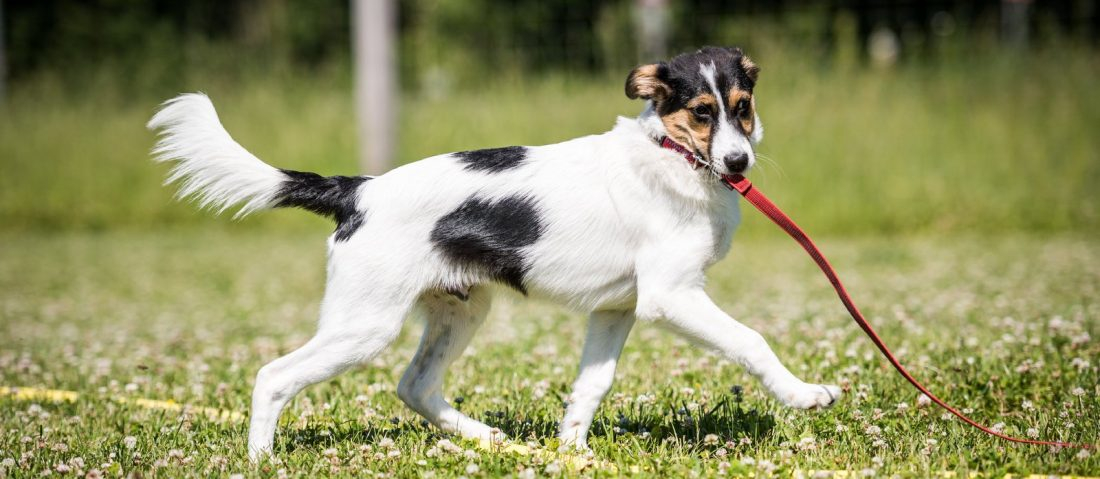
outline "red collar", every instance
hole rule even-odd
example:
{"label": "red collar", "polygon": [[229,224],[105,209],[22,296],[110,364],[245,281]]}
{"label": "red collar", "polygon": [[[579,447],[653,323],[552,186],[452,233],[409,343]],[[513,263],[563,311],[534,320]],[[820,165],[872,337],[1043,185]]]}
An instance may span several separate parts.
{"label": "red collar", "polygon": [[665,135],[658,140],[659,145],[663,148],[671,150],[676,152],[683,156],[687,162],[691,165],[693,169],[697,169],[703,165],[697,160],[697,159],[695,154],[686,148],[672,140]]}
{"label": "red collar", "polygon": [[[701,168],[702,164],[697,158],[695,154],[686,148],[666,136],[657,141],[661,147],[667,149],[677,152],[695,169]],[[721,175],[721,183],[730,189],[735,190],[744,195],[752,186],[750,182],[743,176],[738,173],[733,175]]]}

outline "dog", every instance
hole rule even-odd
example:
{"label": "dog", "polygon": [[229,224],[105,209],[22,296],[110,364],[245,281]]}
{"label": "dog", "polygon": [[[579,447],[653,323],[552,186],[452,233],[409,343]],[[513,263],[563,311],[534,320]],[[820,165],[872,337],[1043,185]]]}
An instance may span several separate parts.
{"label": "dog", "polygon": [[638,118],[619,117],[610,131],[546,146],[515,146],[442,154],[405,165],[379,176],[324,176],[269,167],[234,141],[223,127],[210,100],[203,94],[184,94],[166,102],[147,124],[160,135],[153,152],[155,160],[174,164],[165,183],[179,183],[179,197],[194,197],[200,205],[220,212],[238,206],[237,217],[270,208],[299,207],[334,219],[337,227],[328,240],[327,278],[316,335],[300,348],[263,366],[255,377],[247,451],[254,460],[271,453],[278,418],[288,401],[304,388],[369,361],[396,339],[407,317],[417,315],[426,319],[422,340],[396,391],[402,401],[436,427],[466,438],[500,440],[501,432],[456,410],[441,394],[446,368],[462,353],[489,311],[493,282],[589,314],[580,367],[558,435],[564,444],[586,450],[588,430],[598,406],[612,386],[617,360],[635,321],[654,321],[745,367],[783,404],[797,409],[830,407],[842,394],[836,386],[805,383],[784,367],[761,335],[727,315],[704,293],[705,270],[726,255],[740,218],[738,195],[719,183],[720,175],[745,173],[755,162],[754,146],[763,136],[753,93],[760,69],[738,48],[708,47],[631,70],[624,87],[627,97],[646,101]]}

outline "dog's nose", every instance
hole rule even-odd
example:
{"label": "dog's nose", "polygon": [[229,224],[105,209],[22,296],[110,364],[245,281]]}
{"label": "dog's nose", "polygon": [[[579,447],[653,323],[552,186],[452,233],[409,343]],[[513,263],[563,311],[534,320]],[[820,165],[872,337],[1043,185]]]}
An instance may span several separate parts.
{"label": "dog's nose", "polygon": [[749,167],[749,158],[747,153],[737,153],[726,156],[724,159],[724,163],[727,169],[730,173],[739,174],[744,172]]}

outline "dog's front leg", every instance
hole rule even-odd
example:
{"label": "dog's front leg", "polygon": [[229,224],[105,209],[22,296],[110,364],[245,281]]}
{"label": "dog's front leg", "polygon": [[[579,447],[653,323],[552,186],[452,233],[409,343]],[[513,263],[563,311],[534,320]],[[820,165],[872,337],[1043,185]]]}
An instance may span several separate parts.
{"label": "dog's front leg", "polygon": [[802,409],[825,407],[832,405],[842,394],[837,386],[806,383],[794,376],[780,361],[760,334],[730,317],[714,304],[701,287],[690,287],[639,299],[639,317],[648,317],[660,320],[669,327],[695,343],[711,348],[729,359],[742,365],[751,373],[756,376],[775,397],[787,406]]}
{"label": "dog's front leg", "polygon": [[608,312],[596,311],[590,317],[578,377],[574,383],[567,410],[560,427],[559,437],[563,444],[572,446],[578,449],[587,449],[587,434],[595,413],[603,398],[612,387],[617,361],[634,322],[633,314],[628,311],[618,311]]}

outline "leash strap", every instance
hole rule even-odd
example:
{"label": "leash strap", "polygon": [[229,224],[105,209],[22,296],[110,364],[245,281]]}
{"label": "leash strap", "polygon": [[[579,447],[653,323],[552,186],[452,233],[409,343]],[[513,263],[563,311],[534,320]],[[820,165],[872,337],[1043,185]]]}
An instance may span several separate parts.
{"label": "leash strap", "polygon": [[863,316],[852,300],[832,267],[818,248],[799,226],[744,177],[740,175],[725,175],[721,178],[725,184],[739,193],[755,207],[797,241],[811,257],[830,281],[844,305],[855,321],[899,373],[911,384],[938,405],[970,425],[990,435],[1009,441],[1019,443],[1051,446],[1061,448],[1096,449],[1097,444],[1082,444],[1054,441],[1034,440],[1010,436],[993,430],[974,421],[933,394],[906,370]]}

